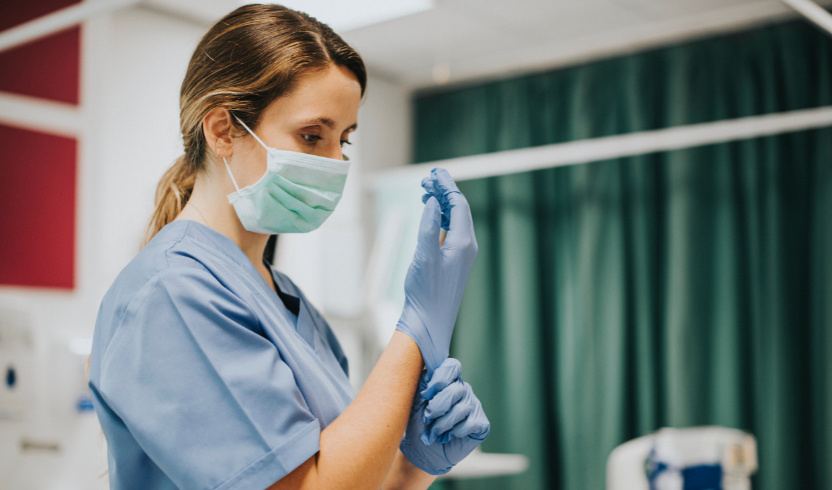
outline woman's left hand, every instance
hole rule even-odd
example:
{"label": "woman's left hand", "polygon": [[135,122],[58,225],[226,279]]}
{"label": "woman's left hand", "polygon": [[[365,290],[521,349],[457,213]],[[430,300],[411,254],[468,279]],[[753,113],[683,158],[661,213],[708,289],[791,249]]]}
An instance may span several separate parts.
{"label": "woman's left hand", "polygon": [[433,475],[445,474],[455,465],[463,459],[488,436],[490,425],[480,403],[469,384],[460,379],[461,365],[457,359],[448,358],[429,376],[427,370],[421,376],[419,386],[415,395],[405,436],[400,446],[402,452],[410,462],[424,471]]}

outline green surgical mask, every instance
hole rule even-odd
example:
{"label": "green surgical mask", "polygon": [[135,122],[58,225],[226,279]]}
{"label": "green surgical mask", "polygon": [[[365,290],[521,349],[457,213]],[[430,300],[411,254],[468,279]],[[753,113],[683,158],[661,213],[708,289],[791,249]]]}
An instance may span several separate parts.
{"label": "green surgical mask", "polygon": [[350,165],[347,161],[332,159],[298,152],[278,150],[267,146],[238,118],[239,122],[268,152],[266,173],[255,183],[242,189],[238,187],[227,161],[224,159],[226,168],[237,191],[227,196],[242,224],[246,230],[261,234],[304,233],[317,229],[332,213],[341,197]]}

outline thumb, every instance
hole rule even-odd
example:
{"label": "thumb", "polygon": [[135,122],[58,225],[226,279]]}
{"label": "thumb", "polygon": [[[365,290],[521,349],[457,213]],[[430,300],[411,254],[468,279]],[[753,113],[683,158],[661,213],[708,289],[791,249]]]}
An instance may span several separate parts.
{"label": "thumb", "polygon": [[417,253],[421,256],[429,255],[439,250],[439,233],[441,216],[439,203],[432,195],[426,202],[421,219],[417,243]]}

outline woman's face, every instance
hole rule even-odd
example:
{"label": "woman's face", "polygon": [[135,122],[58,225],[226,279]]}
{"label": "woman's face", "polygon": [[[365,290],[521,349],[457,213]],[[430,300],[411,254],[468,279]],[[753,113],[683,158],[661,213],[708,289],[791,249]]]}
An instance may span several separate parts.
{"label": "woman's face", "polygon": [[[343,159],[342,151],[349,141],[350,134],[357,128],[357,117],[361,96],[361,87],[355,75],[347,69],[333,64],[324,70],[312,72],[300,78],[294,90],[270,104],[261,116],[260,123],[252,129],[266,145],[273,148],[310,154],[335,159]],[[244,137],[234,138],[234,151],[229,163],[240,187],[253,184],[263,176],[267,167],[267,152],[253,137],[246,133]]]}

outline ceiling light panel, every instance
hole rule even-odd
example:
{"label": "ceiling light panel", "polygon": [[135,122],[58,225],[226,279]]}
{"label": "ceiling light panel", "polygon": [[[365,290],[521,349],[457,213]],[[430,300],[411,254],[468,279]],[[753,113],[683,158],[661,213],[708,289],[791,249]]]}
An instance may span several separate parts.
{"label": "ceiling light panel", "polygon": [[336,32],[343,32],[383,22],[432,9],[434,5],[434,0],[397,0],[393,1],[385,0],[285,0],[276,2],[290,8],[304,12],[333,28]]}

